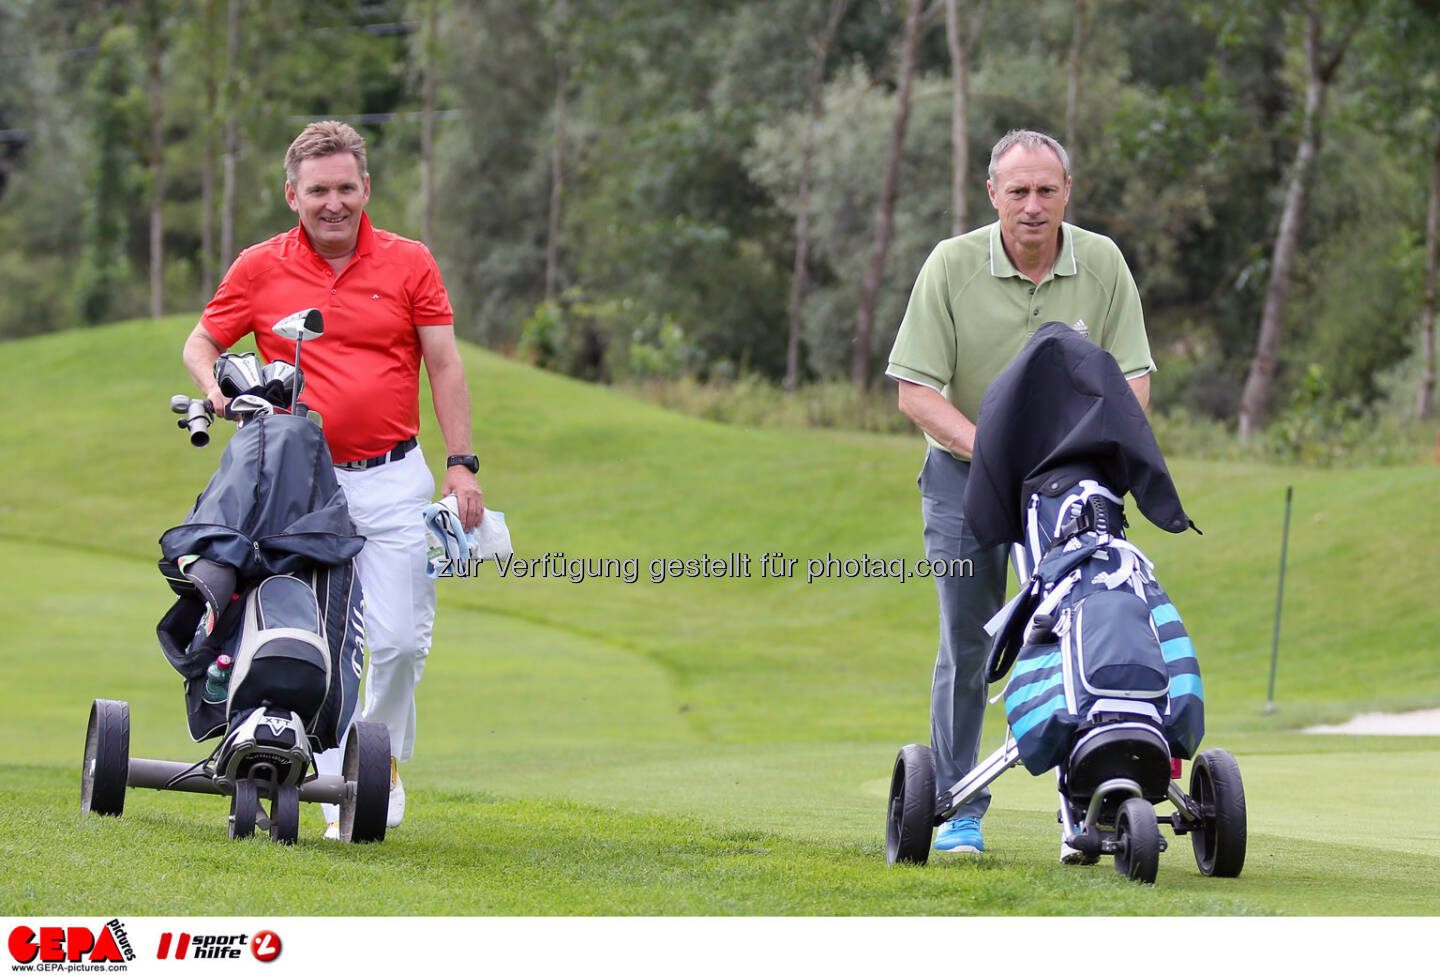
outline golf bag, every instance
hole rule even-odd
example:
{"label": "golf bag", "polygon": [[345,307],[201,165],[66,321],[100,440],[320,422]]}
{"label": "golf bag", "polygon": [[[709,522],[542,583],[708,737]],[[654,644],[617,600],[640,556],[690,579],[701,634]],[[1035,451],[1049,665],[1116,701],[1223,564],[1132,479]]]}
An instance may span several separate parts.
{"label": "golf bag", "polygon": [[[219,468],[185,520],[162,535],[160,569],[178,598],[156,628],[166,661],[184,677],[188,729],[195,742],[235,729],[259,709],[295,712],[314,750],[337,747],[353,715],[363,669],[363,604],[360,583],[351,561],[365,542],[355,531],[320,428],[304,417],[278,413],[250,419],[237,428],[225,450]],[[224,701],[205,700],[206,672],[222,653],[234,660]]]}
{"label": "golf bag", "polygon": [[975,453],[965,499],[967,520],[982,545],[1012,543],[1021,590],[986,627],[994,639],[986,677],[993,683],[1011,674],[1004,694],[1007,718],[1023,764],[1033,775],[1060,766],[1063,776],[1083,769],[1094,782],[1069,782],[1071,797],[1085,795],[1116,764],[1102,753],[1110,752],[1145,786],[1146,798],[1163,799],[1171,757],[1193,758],[1204,734],[1203,691],[1194,647],[1174,606],[1155,577],[1153,563],[1125,537],[1124,493],[1133,492],[1140,510],[1158,526],[1174,533],[1195,527],[1184,512],[1145,416],[1112,356],[1062,323],[1047,323],[987,390],[981,408]]}
{"label": "golf bag", "polygon": [[1151,561],[1123,536],[1124,514],[1118,497],[1088,478],[1072,486],[1060,497],[1033,495],[1027,511],[1027,542],[1018,557],[1034,567],[992,649],[990,679],[1012,674],[1004,692],[1007,718],[1024,764],[1034,775],[1060,764],[1090,729],[1117,722],[1141,726],[1139,734],[1158,724],[1170,757],[1193,758],[1204,732],[1203,691],[1194,647],[1172,602],[1156,579]]}

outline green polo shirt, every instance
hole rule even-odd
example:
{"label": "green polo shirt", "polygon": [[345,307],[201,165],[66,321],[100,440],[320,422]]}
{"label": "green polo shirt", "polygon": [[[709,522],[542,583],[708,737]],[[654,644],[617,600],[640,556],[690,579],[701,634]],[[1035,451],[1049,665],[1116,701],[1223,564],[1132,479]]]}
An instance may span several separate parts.
{"label": "green polo shirt", "polygon": [[1110,238],[1062,223],[1062,246],[1051,272],[1037,285],[1015,268],[1002,246],[998,222],[940,242],[929,255],[918,276],[888,361],[887,376],[935,388],[968,419],[976,420],[986,386],[1016,356],[1042,324],[1059,320],[1084,333],[1114,356],[1128,379],[1155,369],[1149,348],[1138,291],[1120,250]]}

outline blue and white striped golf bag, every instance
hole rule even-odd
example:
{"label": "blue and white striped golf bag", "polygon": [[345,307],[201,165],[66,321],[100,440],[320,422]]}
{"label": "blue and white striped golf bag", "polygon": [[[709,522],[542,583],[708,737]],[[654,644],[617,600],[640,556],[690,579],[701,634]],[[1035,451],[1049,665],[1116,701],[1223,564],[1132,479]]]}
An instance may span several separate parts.
{"label": "blue and white striped golf bag", "polygon": [[1163,754],[1157,738],[1162,735],[1170,757],[1193,758],[1204,734],[1203,691],[1196,653],[1176,608],[1157,581],[1151,561],[1125,537],[1122,499],[1094,479],[1082,479],[1054,495],[1033,494],[1025,514],[1025,538],[1014,554],[1023,589],[992,621],[993,647],[988,675],[992,682],[1010,673],[1004,696],[1007,718],[1024,766],[1034,774],[1062,765],[1085,746],[1087,736],[1117,732],[1122,725],[1132,737],[1156,739],[1155,755]]}

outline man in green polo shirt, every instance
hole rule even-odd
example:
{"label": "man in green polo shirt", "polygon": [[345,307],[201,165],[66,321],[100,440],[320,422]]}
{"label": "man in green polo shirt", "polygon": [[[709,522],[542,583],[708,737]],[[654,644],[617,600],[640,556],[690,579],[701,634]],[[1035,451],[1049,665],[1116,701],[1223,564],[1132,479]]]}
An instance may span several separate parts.
{"label": "man in green polo shirt", "polygon": [[[1042,323],[1062,320],[1113,354],[1142,406],[1148,406],[1151,360],[1138,291],[1121,253],[1111,239],[1062,222],[1071,189],[1069,156],[1057,140],[1036,131],[1015,130],[1002,137],[992,150],[987,187],[998,221],[937,245],[920,271],[889,359],[887,375],[897,380],[899,409],[923,431],[929,446],[920,478],[926,557],[931,560],[969,559],[975,570],[969,577],[936,578],[941,634],[932,688],[931,726],[938,795],[946,792],[977,764],[986,694],[984,673],[990,642],[982,627],[1004,602],[1005,549],[981,549],[965,524],[963,501],[981,399],[988,383],[1015,357]],[[987,789],[960,809],[936,833],[937,851],[983,852],[980,822],[991,800]]]}

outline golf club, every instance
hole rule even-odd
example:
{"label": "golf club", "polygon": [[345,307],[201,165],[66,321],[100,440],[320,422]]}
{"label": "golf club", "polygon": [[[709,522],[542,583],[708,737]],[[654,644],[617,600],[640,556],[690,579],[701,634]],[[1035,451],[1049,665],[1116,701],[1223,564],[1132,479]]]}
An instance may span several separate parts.
{"label": "golf club", "polygon": [[[323,316],[317,308],[309,308],[290,315],[276,322],[272,327],[273,334],[285,339],[293,339],[296,344],[294,367],[298,373],[300,369],[301,342],[321,337],[323,333]],[[298,389],[298,382],[291,398],[291,412],[294,412]]]}

